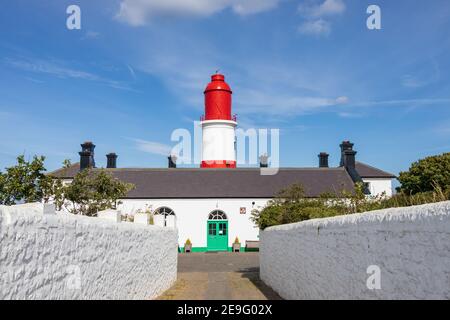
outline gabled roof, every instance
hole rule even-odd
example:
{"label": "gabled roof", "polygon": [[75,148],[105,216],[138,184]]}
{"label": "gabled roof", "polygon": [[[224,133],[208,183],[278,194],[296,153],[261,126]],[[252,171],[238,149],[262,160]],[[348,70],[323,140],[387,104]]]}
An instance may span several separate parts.
{"label": "gabled roof", "polygon": [[[354,183],[347,170],[343,167],[335,168],[280,168],[276,175],[261,175],[260,168],[213,169],[201,168],[163,168],[159,169],[147,168],[127,168],[105,169],[122,181],[134,184],[135,188],[128,193],[127,198],[153,198],[157,199],[170,198],[272,198],[281,190],[293,184],[301,184],[304,188],[306,197],[317,197],[326,192],[340,194],[344,191],[354,191]],[[394,175],[359,162],[355,166],[362,178],[393,178]],[[60,169],[50,173],[53,177],[68,179],[73,178],[79,171],[79,164],[74,164],[67,168]]]}
{"label": "gabled roof", "polygon": [[326,192],[340,193],[345,190],[351,192],[354,188],[353,182],[344,168],[330,168],[320,169],[300,168],[290,169],[282,168],[276,175],[261,175],[260,168],[236,169],[115,169],[109,170],[120,180],[132,183],[137,187],[128,194],[128,198],[272,198],[282,189],[296,183],[304,187],[306,197],[316,197]]}
{"label": "gabled roof", "polygon": [[[317,197],[326,192],[340,193],[354,190],[354,184],[344,167],[338,168],[280,168],[276,175],[261,175],[260,168],[214,169],[199,168],[149,169],[129,168],[105,169],[122,181],[134,184],[135,188],[128,193],[127,198],[155,198],[159,199],[166,198],[272,198],[282,189],[296,183],[304,186],[306,197]],[[71,168],[65,170],[58,170],[52,173],[53,177],[68,178],[68,174]]]}
{"label": "gabled roof", "polygon": [[77,162],[66,168],[61,168],[49,173],[51,176],[62,179],[73,179],[74,176],[79,172],[80,168],[80,164],[81,163]]}
{"label": "gabled roof", "polygon": [[384,178],[389,179],[396,178],[396,176],[395,175],[382,170],[366,164],[361,162],[356,162],[355,166],[357,171],[361,177],[362,178]]}

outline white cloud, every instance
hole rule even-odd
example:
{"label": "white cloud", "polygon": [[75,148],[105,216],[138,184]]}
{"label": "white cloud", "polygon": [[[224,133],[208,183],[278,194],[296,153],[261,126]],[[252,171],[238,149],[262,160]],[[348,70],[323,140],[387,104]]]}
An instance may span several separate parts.
{"label": "white cloud", "polygon": [[422,99],[408,99],[386,100],[376,101],[356,102],[355,105],[358,106],[366,107],[387,106],[404,106],[419,107],[433,105],[450,105],[450,98],[424,98]]}
{"label": "white cloud", "polygon": [[310,35],[326,35],[330,34],[331,30],[331,28],[330,23],[322,19],[317,19],[319,20],[307,21],[305,22],[299,26],[298,30],[301,34]]}
{"label": "white cloud", "polygon": [[339,112],[338,115],[343,118],[359,118],[363,117],[363,115],[359,113],[347,112]]}
{"label": "white cloud", "polygon": [[322,3],[318,3],[317,1],[308,1],[299,5],[298,9],[301,14],[308,17],[316,18],[335,15],[340,14],[344,12],[346,8],[345,3],[341,0],[326,0]]}
{"label": "white cloud", "polygon": [[330,34],[331,30],[331,23],[323,18],[327,18],[344,13],[346,8],[345,4],[343,0],[326,0],[322,1],[314,0],[308,0],[299,5],[298,10],[302,16],[306,19],[299,27],[298,30],[301,34],[310,35],[326,35]]}
{"label": "white cloud", "polygon": [[245,88],[235,100],[238,114],[250,114],[259,115],[264,114],[285,117],[314,112],[321,111],[327,108],[343,104],[338,102],[340,98],[334,98],[288,95],[281,95],[271,91],[266,91],[249,88]]}
{"label": "white cloud", "polygon": [[243,15],[254,14],[270,10],[276,8],[280,0],[239,0],[234,2],[236,3],[232,7],[233,11],[238,14]]}
{"label": "white cloud", "polygon": [[84,80],[101,83],[108,86],[116,89],[131,90],[131,88],[122,82],[104,78],[93,73],[75,69],[67,66],[61,62],[51,61],[36,59],[16,59],[6,58],[2,61],[8,66],[28,72],[51,75],[63,79],[73,79]]}
{"label": "white cloud", "polygon": [[349,98],[346,96],[341,96],[337,98],[336,101],[337,104],[347,104],[349,102]]}
{"label": "white cloud", "polygon": [[134,70],[131,66],[127,64],[128,65],[126,65],[128,69],[130,74],[135,81],[137,78],[136,74]]}
{"label": "white cloud", "polygon": [[230,8],[237,14],[242,15],[255,14],[275,8],[281,0],[123,0],[120,4],[120,9],[116,17],[120,20],[134,26],[142,26],[156,17],[161,16],[183,16],[200,17],[209,16],[224,10]]}
{"label": "white cloud", "polygon": [[152,154],[168,156],[171,153],[172,147],[168,145],[157,142],[149,141],[138,139],[132,139],[134,140],[136,144],[136,148],[141,151]]}

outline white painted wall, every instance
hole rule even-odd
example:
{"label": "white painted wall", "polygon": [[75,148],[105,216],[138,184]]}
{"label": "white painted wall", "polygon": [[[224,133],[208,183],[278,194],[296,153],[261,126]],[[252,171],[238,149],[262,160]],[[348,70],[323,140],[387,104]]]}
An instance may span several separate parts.
{"label": "white painted wall", "polygon": [[235,128],[237,123],[233,121],[223,120],[208,120],[202,122],[202,161],[226,160],[231,161],[236,161],[235,143]]}
{"label": "white painted wall", "polygon": [[[123,214],[128,213],[132,213],[150,206],[155,210],[160,207],[165,206],[170,208],[175,212],[176,218],[176,225],[178,229],[178,240],[180,247],[184,247],[184,243],[188,238],[191,240],[193,247],[207,247],[207,222],[209,214],[214,210],[218,209],[225,212],[228,218],[229,238],[228,236],[229,248],[237,235],[243,247],[245,244],[245,240],[259,240],[259,230],[256,226],[250,219],[252,209],[260,208],[265,205],[269,199],[145,199],[124,199],[119,207]],[[246,214],[240,214],[240,207],[246,207]],[[163,224],[155,219],[155,224]],[[255,205],[251,204],[255,201]]]}
{"label": "white painted wall", "polygon": [[[312,220],[293,224],[272,227],[261,232],[260,259],[262,280],[286,299],[450,299],[450,201],[413,207],[390,209],[332,218]],[[380,269],[381,289],[368,290],[366,282],[370,275],[366,272],[370,265],[377,265]]]}
{"label": "white painted wall", "polygon": [[392,179],[370,178],[363,178],[363,182],[371,183],[369,189],[371,193],[371,196],[380,196],[384,191],[387,197],[391,197],[393,194],[392,183]]}
{"label": "white painted wall", "polygon": [[51,214],[43,214],[43,204],[35,204],[9,207],[0,206],[0,299],[145,299],[154,298],[170,287],[176,279],[177,265],[177,231],[172,228],[163,228],[125,222],[118,223],[105,219],[80,216],[65,213]]}

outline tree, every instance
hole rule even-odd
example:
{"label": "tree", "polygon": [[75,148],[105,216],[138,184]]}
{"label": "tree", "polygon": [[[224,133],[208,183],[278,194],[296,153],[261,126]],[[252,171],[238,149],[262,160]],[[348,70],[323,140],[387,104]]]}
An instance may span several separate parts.
{"label": "tree", "polygon": [[400,173],[398,178],[401,184],[399,191],[408,194],[415,194],[421,192],[433,191],[437,188],[444,190],[448,190],[450,187],[450,153],[445,153],[441,155],[431,156],[420,160],[412,164],[408,171]]}
{"label": "tree", "polygon": [[72,166],[72,163],[70,159],[67,159],[63,160],[63,168],[67,169],[68,168]]}
{"label": "tree", "polygon": [[26,161],[24,155],[17,156],[17,164],[11,167],[7,168],[5,173],[0,173],[0,204],[11,205],[21,202],[32,202],[41,201],[45,193],[45,189],[49,182],[49,177],[44,174],[45,170],[44,163],[45,157],[41,156],[34,156],[32,161]]}
{"label": "tree", "polygon": [[63,193],[64,195],[64,202],[70,201],[71,205],[70,209],[66,206],[71,213],[92,216],[96,216],[97,212],[107,209],[116,208],[120,198],[124,197],[128,192],[134,188],[133,184],[125,183],[113,177],[110,173],[105,170],[99,170],[85,169],[78,173],[70,184],[64,187]]}
{"label": "tree", "polygon": [[[116,207],[120,198],[124,197],[134,186],[120,181],[104,170],[97,170],[87,169],[80,172],[76,175],[72,183],[68,184],[64,184],[62,180],[45,174],[45,170],[44,163],[45,157],[41,156],[34,156],[32,161],[26,161],[24,154],[17,158],[17,164],[6,169],[4,173],[0,173],[0,204],[11,205],[23,202],[53,202],[58,210],[71,204],[70,212],[84,215],[95,216],[98,211]],[[63,165],[71,165],[66,160]]]}

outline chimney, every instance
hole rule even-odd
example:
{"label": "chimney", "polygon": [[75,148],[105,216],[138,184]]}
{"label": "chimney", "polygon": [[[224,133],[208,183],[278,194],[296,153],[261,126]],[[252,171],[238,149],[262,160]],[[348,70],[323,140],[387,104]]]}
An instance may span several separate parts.
{"label": "chimney", "polygon": [[[343,141],[341,145],[340,144],[341,150],[341,166],[345,167],[346,170],[352,179],[354,183],[363,183],[363,181],[356,169],[356,161],[355,157],[357,152],[353,150],[354,144],[348,141]],[[370,192],[366,185],[364,188],[364,193],[368,195]]]}
{"label": "chimney", "polygon": [[[345,166],[344,161],[345,163],[345,151],[353,151],[353,148],[354,144],[349,141],[343,141],[340,146],[341,150],[341,157],[340,166]],[[355,153],[354,156],[356,153],[355,151]]]}
{"label": "chimney", "polygon": [[168,168],[176,168],[176,163],[177,157],[174,155],[170,155],[172,156],[168,156]]}
{"label": "chimney", "polygon": [[355,156],[357,152],[353,150],[344,150],[342,158],[343,158],[342,162],[344,167],[348,168],[350,167],[355,168]]}
{"label": "chimney", "polygon": [[82,144],[81,143],[82,150],[83,151],[79,152],[80,158],[80,170],[82,170],[88,168],[94,168],[95,166],[94,153],[95,146],[92,142],[88,141]]}
{"label": "chimney", "polygon": [[268,166],[268,158],[267,154],[264,154],[259,157],[260,163],[260,168],[267,168]]}
{"label": "chimney", "polygon": [[118,157],[116,153],[110,153],[106,155],[107,159],[107,168],[117,168],[117,157]]}
{"label": "chimney", "polygon": [[328,168],[329,166],[328,160],[329,156],[329,154],[325,152],[322,152],[318,155],[319,159],[319,167],[322,168]]}

